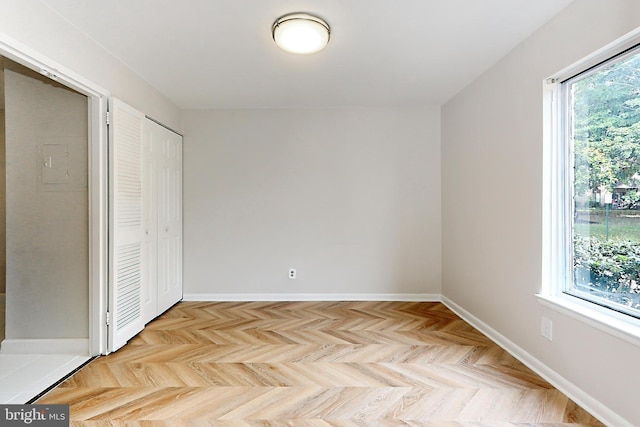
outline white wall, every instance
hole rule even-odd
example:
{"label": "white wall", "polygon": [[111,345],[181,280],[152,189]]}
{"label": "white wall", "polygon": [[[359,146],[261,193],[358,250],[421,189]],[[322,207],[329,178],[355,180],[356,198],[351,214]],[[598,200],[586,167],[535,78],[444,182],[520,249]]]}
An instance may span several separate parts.
{"label": "white wall", "polygon": [[[86,97],[46,80],[36,73],[18,66],[5,70],[6,148],[6,241],[7,277],[6,339],[48,338],[87,338],[89,305],[88,286],[89,269],[88,250],[88,203],[87,178],[88,101]],[[68,151],[67,161],[55,158],[52,170],[68,171],[68,178],[55,179],[56,183],[50,184],[43,165],[44,159],[40,153],[48,147],[62,147]]]}
{"label": "white wall", "polygon": [[[443,225],[443,294],[592,396],[629,421],[631,425],[640,425],[637,394],[640,389],[639,348],[603,333],[556,312],[545,312],[535,297],[541,286],[542,120],[542,80],[640,25],[640,3],[635,0],[577,0],[565,10],[444,106],[442,111]],[[554,341],[548,342],[539,335],[542,314],[553,319]]]}
{"label": "white wall", "polygon": [[179,131],[181,127],[181,112],[174,104],[98,45],[69,24],[57,14],[37,0],[0,0],[0,32],[4,33],[92,82],[101,86],[117,97],[150,116]]}
{"label": "white wall", "polygon": [[[439,109],[332,109],[186,111],[184,115],[184,272],[185,294],[274,294],[286,295],[297,294],[440,294],[440,160]],[[288,267],[297,267],[298,279],[287,280]]]}

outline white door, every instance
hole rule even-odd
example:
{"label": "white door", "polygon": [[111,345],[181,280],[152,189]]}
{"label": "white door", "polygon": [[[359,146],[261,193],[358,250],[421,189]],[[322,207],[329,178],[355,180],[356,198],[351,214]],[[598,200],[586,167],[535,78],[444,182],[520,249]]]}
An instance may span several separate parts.
{"label": "white door", "polygon": [[158,161],[158,314],[163,312],[182,299],[182,137],[177,134],[154,123],[161,138]]}
{"label": "white door", "polygon": [[142,184],[142,221],[144,233],[142,263],[143,272],[142,291],[142,310],[145,324],[154,319],[158,315],[157,294],[158,241],[157,188],[157,166],[159,147],[159,138],[153,127],[149,126],[150,121],[146,118],[143,123],[142,154],[143,163],[142,168],[143,177]]}
{"label": "white door", "polygon": [[142,297],[141,293],[142,275],[141,267],[143,251],[142,194],[142,126],[145,115],[116,99],[112,99],[110,105],[111,116],[109,150],[110,209],[109,246],[109,307],[110,319],[108,329],[108,351],[114,351],[121,347],[131,338],[143,329],[144,321],[141,304]]}

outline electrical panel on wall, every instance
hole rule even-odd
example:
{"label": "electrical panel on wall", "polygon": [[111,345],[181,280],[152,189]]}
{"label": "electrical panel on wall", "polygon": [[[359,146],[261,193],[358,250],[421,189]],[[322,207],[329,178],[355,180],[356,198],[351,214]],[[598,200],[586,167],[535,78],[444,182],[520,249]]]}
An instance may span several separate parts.
{"label": "electrical panel on wall", "polygon": [[64,192],[87,191],[87,167],[86,163],[87,149],[87,141],[85,137],[52,137],[48,138],[41,138],[38,142],[38,167],[37,192]]}
{"label": "electrical panel on wall", "polygon": [[40,148],[40,156],[41,178],[42,184],[67,184],[69,176],[68,157],[68,144],[43,144]]}

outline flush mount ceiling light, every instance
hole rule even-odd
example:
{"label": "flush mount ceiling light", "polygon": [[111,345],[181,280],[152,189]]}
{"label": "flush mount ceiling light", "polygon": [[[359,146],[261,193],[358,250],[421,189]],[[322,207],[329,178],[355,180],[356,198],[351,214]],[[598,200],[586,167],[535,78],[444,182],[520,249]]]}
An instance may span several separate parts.
{"label": "flush mount ceiling light", "polygon": [[330,27],[325,21],[315,16],[304,13],[293,13],[282,16],[275,21],[272,27],[272,33],[275,43],[282,49],[288,52],[298,54],[310,54],[315,53],[321,50],[328,44],[330,35]]}

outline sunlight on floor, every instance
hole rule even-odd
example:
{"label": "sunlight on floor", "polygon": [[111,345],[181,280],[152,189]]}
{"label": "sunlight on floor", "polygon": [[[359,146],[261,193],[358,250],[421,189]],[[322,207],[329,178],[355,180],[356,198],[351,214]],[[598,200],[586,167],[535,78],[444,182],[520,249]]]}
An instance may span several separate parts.
{"label": "sunlight on floor", "polygon": [[88,356],[49,354],[0,354],[0,404],[24,404],[70,373],[90,359]]}
{"label": "sunlight on floor", "polygon": [[[82,356],[71,354],[6,354],[0,352],[0,404],[24,404],[35,397],[83,364],[91,358],[87,356]],[[5,294],[0,294],[0,342],[5,338]]]}

